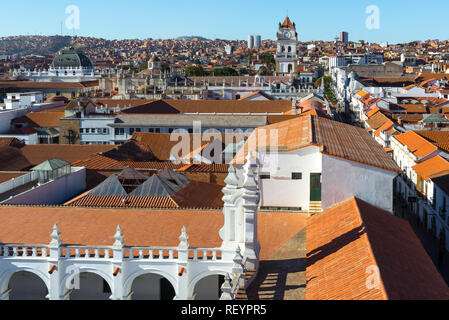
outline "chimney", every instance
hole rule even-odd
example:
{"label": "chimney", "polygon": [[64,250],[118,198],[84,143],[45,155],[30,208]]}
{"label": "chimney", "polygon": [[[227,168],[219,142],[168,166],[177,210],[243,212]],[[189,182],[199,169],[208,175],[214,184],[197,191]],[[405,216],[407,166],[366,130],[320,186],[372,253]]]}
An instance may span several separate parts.
{"label": "chimney", "polygon": [[292,115],[297,115],[297,111],[296,100],[292,100]]}

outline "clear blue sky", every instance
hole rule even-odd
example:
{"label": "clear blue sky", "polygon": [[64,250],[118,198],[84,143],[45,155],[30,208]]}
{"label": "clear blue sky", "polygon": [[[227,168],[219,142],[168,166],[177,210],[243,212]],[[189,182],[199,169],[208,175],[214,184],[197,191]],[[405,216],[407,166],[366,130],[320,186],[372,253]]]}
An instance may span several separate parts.
{"label": "clear blue sky", "polygon": [[[19,35],[53,35],[61,33],[61,23],[63,23],[63,34],[99,37],[108,39],[161,38],[170,38],[186,35],[197,35],[209,38],[236,39],[247,39],[248,34],[260,34],[263,39],[274,39],[278,22],[284,19],[288,10],[289,15],[296,24],[301,41],[316,40],[333,40],[339,31],[348,31],[350,40],[355,41],[362,39],[371,42],[387,41],[393,43],[431,39],[449,39],[448,0],[435,0],[426,2],[421,0],[345,0],[341,1],[327,0],[287,0],[283,1],[251,0],[110,0],[2,0],[2,14],[0,18],[0,36]],[[66,29],[65,21],[68,16],[65,12],[67,5],[77,5],[80,9],[80,29],[75,31]],[[380,30],[368,30],[364,24],[368,16],[365,11],[368,5],[377,5],[380,10]]]}

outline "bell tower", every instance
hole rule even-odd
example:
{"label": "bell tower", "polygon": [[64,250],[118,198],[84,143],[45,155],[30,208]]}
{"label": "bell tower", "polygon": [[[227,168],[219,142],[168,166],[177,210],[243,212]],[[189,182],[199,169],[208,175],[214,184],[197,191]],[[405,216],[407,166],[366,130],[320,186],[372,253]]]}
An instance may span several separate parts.
{"label": "bell tower", "polygon": [[287,76],[293,73],[296,77],[297,71],[297,60],[298,62],[297,47],[298,35],[296,31],[296,25],[290,21],[289,17],[287,16],[283,23],[279,23],[279,29],[277,33],[277,50],[275,59],[276,61],[276,75],[281,76]]}

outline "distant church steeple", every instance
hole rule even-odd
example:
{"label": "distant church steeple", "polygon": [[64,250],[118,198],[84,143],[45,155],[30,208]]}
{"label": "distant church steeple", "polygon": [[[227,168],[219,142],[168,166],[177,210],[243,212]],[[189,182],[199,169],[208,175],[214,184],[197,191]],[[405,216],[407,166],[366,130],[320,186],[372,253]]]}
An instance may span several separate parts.
{"label": "distant church steeple", "polygon": [[287,16],[283,23],[279,23],[279,29],[277,33],[277,50],[275,59],[276,61],[276,74],[283,76],[290,75],[292,74],[296,76],[297,72],[297,63],[298,59],[297,52],[297,47],[298,35],[296,31],[296,26],[294,22],[293,24],[287,14]]}

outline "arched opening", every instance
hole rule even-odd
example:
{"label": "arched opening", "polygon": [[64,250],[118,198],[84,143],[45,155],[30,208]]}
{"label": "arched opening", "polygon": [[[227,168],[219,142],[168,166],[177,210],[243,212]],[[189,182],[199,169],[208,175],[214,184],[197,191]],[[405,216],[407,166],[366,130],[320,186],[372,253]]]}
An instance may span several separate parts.
{"label": "arched opening", "polygon": [[291,64],[289,64],[288,67],[288,72],[291,73],[293,69],[293,65]]}
{"label": "arched opening", "polygon": [[20,271],[13,274],[10,279],[8,285],[8,289],[10,290],[9,295],[9,300],[47,300],[46,296],[48,295],[48,291],[47,287],[45,283],[40,277],[35,274],[31,272],[24,271]]}
{"label": "arched opening", "polygon": [[[88,272],[83,272],[76,275],[70,284],[73,288],[70,294],[70,300],[109,300],[111,296],[112,292],[110,287],[107,281],[100,276],[94,273]],[[79,276],[79,282],[75,279]]]}
{"label": "arched opening", "polygon": [[134,279],[131,289],[132,294],[131,299],[134,300],[160,300],[167,301],[174,300],[176,294],[175,290],[169,280],[157,274],[144,274]]}
{"label": "arched opening", "polygon": [[224,282],[224,275],[210,275],[198,281],[195,286],[194,290],[194,294],[195,300],[219,300],[221,295],[221,287]]}
{"label": "arched opening", "polygon": [[288,53],[291,53],[292,51],[292,50],[291,46],[288,46]]}

